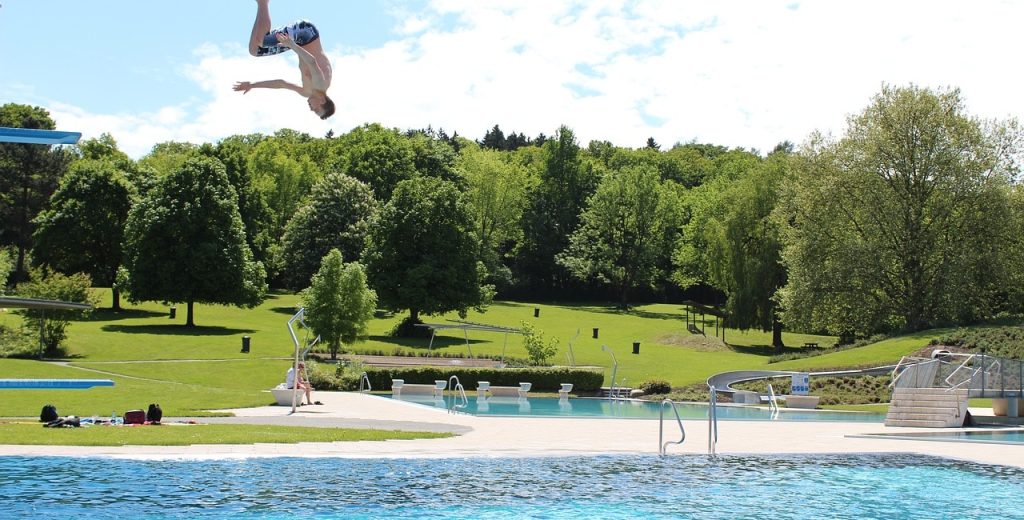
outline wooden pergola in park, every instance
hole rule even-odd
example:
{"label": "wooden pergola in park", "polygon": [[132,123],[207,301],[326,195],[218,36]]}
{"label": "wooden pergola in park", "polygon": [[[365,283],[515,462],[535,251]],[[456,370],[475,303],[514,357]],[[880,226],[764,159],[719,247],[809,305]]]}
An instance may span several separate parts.
{"label": "wooden pergola in park", "polygon": [[682,302],[684,308],[686,325],[688,330],[692,333],[706,335],[703,328],[697,326],[696,314],[700,314],[701,322],[703,325],[705,315],[711,315],[715,317],[715,336],[716,338],[721,330],[721,339],[725,343],[725,321],[727,314],[719,308],[704,305],[694,301],[688,300]]}
{"label": "wooden pergola in park", "polygon": [[460,320],[449,320],[449,323],[432,323],[416,324],[417,327],[422,327],[430,329],[432,333],[428,349],[432,351],[432,346],[437,330],[462,329],[470,357],[473,357],[471,346],[468,337],[468,331],[472,330],[477,331],[505,333],[501,361],[504,365],[505,350],[506,352],[508,333],[520,334],[524,333],[519,329],[471,322]]}

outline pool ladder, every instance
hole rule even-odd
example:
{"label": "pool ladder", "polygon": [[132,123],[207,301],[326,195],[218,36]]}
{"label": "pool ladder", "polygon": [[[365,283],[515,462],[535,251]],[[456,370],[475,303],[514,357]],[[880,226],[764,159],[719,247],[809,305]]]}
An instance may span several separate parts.
{"label": "pool ladder", "polygon": [[708,440],[708,454],[715,457],[716,453],[718,435],[717,410],[717,392],[714,386],[709,385],[709,404],[708,427],[709,431]]}
{"label": "pool ladder", "polygon": [[777,398],[772,385],[768,383],[767,387],[768,393],[768,405],[770,413],[770,418],[773,420],[778,419],[779,409]]}
{"label": "pool ladder", "polygon": [[359,386],[358,388],[358,392],[371,392],[372,388],[367,372],[363,372],[360,376]]}
{"label": "pool ladder", "polygon": [[[685,440],[686,435],[684,427],[674,401],[667,398],[661,402],[659,420],[659,455],[664,457],[667,453],[667,446],[670,444],[682,444]],[[675,415],[681,434],[681,438],[677,441],[670,441],[664,442],[664,413],[666,405],[670,405]]]}
{"label": "pool ladder", "polygon": [[463,386],[456,375],[452,375],[449,379],[448,383],[448,387],[452,389],[455,393],[451,402],[447,409],[449,413],[457,413],[468,406],[468,399]]}

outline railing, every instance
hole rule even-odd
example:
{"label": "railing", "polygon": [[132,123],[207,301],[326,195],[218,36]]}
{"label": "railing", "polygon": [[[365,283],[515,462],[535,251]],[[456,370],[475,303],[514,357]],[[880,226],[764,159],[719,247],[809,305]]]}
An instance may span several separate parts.
{"label": "railing", "polygon": [[709,385],[709,393],[708,438],[708,454],[712,456],[716,455],[717,442],[718,438],[717,409],[717,392],[715,387]]}
{"label": "railing", "polygon": [[613,370],[611,380],[611,385],[609,391],[609,395],[614,398],[617,394],[615,392],[615,378],[617,374],[617,370],[618,364],[613,352],[606,345],[602,345],[600,350],[607,352],[611,356],[613,363]]}
{"label": "railing", "polygon": [[463,386],[456,375],[452,375],[449,379],[448,383],[448,387],[452,389],[455,393],[448,408],[448,413],[455,413],[467,407],[468,405],[468,399]]}
{"label": "railing", "polygon": [[[905,356],[893,371],[894,375],[890,387],[911,386],[919,388],[943,388],[950,391],[967,388],[971,397],[991,397],[1002,398],[1024,395],[1024,360],[1018,360],[986,355],[985,353],[973,354],[944,353],[930,358],[916,358]],[[948,359],[960,357],[965,359],[952,362]]]}
{"label": "railing", "polygon": [[768,393],[768,404],[771,415],[770,418],[773,420],[777,419],[779,412],[779,408],[777,398],[772,385],[768,383],[767,387]]}
{"label": "railing", "polygon": [[[359,385],[358,392],[368,392],[372,391],[372,388],[367,372],[363,372],[360,376],[360,380]],[[365,384],[365,390],[364,387],[364,382]]]}
{"label": "railing", "polygon": [[[665,456],[667,452],[667,446],[670,444],[682,444],[685,440],[686,435],[684,427],[674,401],[666,398],[661,403],[659,421],[659,456]],[[681,437],[679,441],[673,441],[663,442],[664,432],[663,433],[664,410],[666,404],[670,404],[675,415],[681,433]]]}

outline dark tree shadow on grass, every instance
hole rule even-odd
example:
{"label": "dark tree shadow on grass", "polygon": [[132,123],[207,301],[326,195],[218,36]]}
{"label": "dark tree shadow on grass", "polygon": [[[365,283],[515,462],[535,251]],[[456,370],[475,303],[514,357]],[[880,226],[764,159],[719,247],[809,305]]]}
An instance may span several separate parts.
{"label": "dark tree shadow on grass", "polygon": [[[397,347],[405,347],[425,351],[429,351],[430,342],[429,338],[424,339],[420,338],[408,338],[383,335],[371,335],[368,339]],[[433,345],[433,350],[443,349],[450,347],[466,347],[466,340],[462,338],[457,338],[445,336],[440,336],[434,338]],[[486,342],[486,340],[470,338],[468,343],[472,345]]]}
{"label": "dark tree shadow on grass", "polygon": [[[556,307],[569,310],[630,316],[647,319],[674,320],[683,321],[686,315],[683,313],[666,313],[654,312],[638,309],[634,307],[624,310],[613,305],[604,305],[582,304],[580,305],[553,305]],[[714,316],[708,314],[711,318],[713,323]]]}
{"label": "dark tree shadow on grass", "polygon": [[793,349],[783,349],[781,352],[776,350],[776,348],[770,345],[764,344],[758,345],[729,345],[729,348],[734,351],[740,353],[769,357],[783,353]]}
{"label": "dark tree shadow on grass", "polygon": [[270,309],[272,312],[291,316],[298,312],[298,308],[291,306],[281,306],[277,307],[273,307]]}
{"label": "dark tree shadow on grass", "polygon": [[181,336],[225,336],[250,333],[255,333],[254,329],[243,329],[212,326],[203,326],[189,327],[179,324],[168,324],[164,325],[106,325],[101,327],[102,331],[135,334],[174,335]]}
{"label": "dark tree shadow on grass", "polygon": [[93,321],[115,321],[129,319],[138,319],[160,317],[166,317],[169,315],[165,312],[160,312],[138,309],[123,309],[119,311],[115,311],[109,308],[97,308],[87,316],[74,320],[86,322]]}

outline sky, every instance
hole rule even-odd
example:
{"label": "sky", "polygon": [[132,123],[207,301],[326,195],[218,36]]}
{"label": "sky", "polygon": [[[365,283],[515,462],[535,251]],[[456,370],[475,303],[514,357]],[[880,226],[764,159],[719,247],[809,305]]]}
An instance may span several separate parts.
{"label": "sky", "polygon": [[88,138],[109,132],[127,154],[137,159],[164,141],[215,142],[227,136],[292,128],[318,137],[374,122],[400,130],[431,127],[478,140],[497,123],[505,133],[553,134],[561,124],[572,128],[581,144],[602,139],[623,147],[642,147],[650,136],[664,147],[692,141],[768,151],[781,141],[803,142],[813,130],[842,135],[847,117],[864,109],[885,84],[961,89],[968,112],[984,119],[1020,118],[1024,111],[1020,60],[1024,1],[768,0],[702,1],[680,0],[272,0],[270,7],[274,27],[305,18],[316,24],[335,73],[330,93],[338,112],[325,122],[310,112],[303,97],[287,90],[255,90],[245,95],[232,91],[235,81],[277,79],[300,82],[295,53],[254,59],[246,50],[257,4],[252,0],[0,0],[0,104],[12,102],[46,107],[61,130],[79,131]]}

